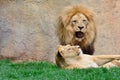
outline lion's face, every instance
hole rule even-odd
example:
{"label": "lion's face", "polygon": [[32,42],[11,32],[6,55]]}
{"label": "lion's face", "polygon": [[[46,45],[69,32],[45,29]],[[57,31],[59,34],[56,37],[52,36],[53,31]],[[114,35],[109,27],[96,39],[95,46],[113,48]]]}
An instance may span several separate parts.
{"label": "lion's face", "polygon": [[65,46],[59,45],[57,51],[58,49],[59,54],[63,57],[65,58],[69,57],[73,57],[78,56],[81,54],[82,54],[81,49],[80,50],[79,46],[73,46],[67,45]]}
{"label": "lion's face", "polygon": [[76,38],[76,39],[80,39],[84,38],[85,34],[85,33],[87,30],[87,26],[89,21],[88,20],[85,15],[81,14],[82,13],[78,13],[74,15],[71,19],[71,20],[70,24],[73,29],[74,34]]}

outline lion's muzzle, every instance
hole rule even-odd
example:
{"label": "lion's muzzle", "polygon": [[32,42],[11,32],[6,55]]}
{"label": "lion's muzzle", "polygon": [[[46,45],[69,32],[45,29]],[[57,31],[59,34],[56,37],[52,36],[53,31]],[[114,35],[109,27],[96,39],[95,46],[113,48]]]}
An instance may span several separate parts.
{"label": "lion's muzzle", "polygon": [[79,38],[83,38],[84,37],[84,33],[80,31],[76,31],[78,32],[75,32],[75,37]]}

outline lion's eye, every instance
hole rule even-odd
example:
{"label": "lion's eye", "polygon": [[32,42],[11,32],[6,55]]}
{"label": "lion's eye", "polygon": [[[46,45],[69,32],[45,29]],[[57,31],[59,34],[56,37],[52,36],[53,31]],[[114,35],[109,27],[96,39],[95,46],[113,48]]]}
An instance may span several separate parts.
{"label": "lion's eye", "polygon": [[78,21],[76,20],[71,21],[75,23]]}
{"label": "lion's eye", "polygon": [[88,24],[88,22],[85,18],[83,21],[83,23]]}

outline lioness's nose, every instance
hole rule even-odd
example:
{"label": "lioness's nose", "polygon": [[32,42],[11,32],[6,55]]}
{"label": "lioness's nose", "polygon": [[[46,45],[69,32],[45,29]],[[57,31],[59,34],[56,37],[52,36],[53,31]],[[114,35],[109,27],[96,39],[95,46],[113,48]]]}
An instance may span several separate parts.
{"label": "lioness's nose", "polygon": [[85,26],[78,26],[78,27],[81,31],[84,27]]}

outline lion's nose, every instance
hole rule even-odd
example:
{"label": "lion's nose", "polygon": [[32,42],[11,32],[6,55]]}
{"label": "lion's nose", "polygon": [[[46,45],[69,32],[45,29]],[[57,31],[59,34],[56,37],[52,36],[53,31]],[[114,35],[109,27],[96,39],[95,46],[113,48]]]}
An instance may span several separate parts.
{"label": "lion's nose", "polygon": [[78,27],[81,31],[84,27],[85,26],[78,26]]}

